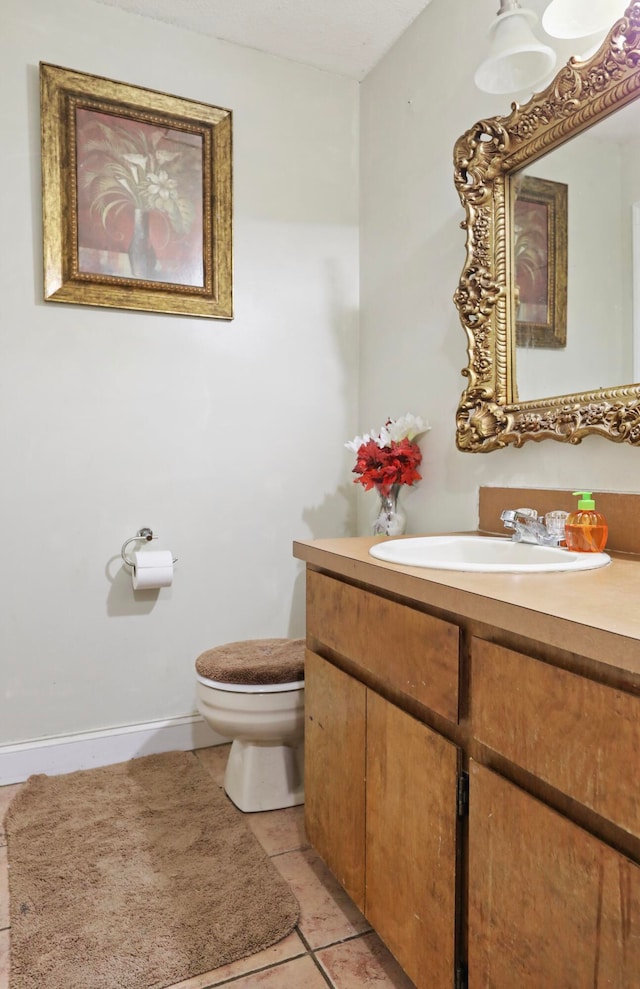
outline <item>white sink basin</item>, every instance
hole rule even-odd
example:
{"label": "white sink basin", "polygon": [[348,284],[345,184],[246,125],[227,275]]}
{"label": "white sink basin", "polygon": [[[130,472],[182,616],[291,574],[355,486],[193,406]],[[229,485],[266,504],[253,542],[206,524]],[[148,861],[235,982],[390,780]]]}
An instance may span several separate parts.
{"label": "white sink basin", "polygon": [[600,568],[611,562],[607,553],[576,553],[561,548],[514,542],[511,538],[491,537],[468,535],[444,535],[386,540],[375,544],[369,550],[370,555],[385,562],[417,567],[466,572],[506,573],[543,573],[559,571],[578,571]]}

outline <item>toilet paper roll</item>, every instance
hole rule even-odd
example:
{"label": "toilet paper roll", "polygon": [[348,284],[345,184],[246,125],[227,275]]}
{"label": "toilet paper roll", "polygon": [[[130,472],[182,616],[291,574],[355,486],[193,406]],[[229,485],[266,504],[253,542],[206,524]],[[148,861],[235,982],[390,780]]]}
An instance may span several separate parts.
{"label": "toilet paper roll", "polygon": [[132,554],[134,563],[132,574],[133,590],[159,588],[171,586],[173,578],[173,554],[169,551],[158,551],[137,551]]}

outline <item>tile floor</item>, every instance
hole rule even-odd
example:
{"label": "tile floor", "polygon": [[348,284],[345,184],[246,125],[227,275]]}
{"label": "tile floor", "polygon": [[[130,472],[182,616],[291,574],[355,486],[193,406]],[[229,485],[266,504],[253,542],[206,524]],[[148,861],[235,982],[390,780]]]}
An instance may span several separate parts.
{"label": "tile floor", "polygon": [[[303,822],[304,807],[243,815],[276,866],[291,886],[300,903],[301,913],[299,924],[289,936],[271,948],[237,962],[179,983],[170,989],[212,989],[227,985],[233,989],[383,989],[414,989],[413,984],[402,971],[352,902],[341,889],[306,841]],[[9,988],[9,918],[7,853],[6,840],[1,823],[10,801],[20,788],[18,784],[0,788],[0,989]],[[195,753],[217,784],[222,785],[228,745],[199,750]]]}

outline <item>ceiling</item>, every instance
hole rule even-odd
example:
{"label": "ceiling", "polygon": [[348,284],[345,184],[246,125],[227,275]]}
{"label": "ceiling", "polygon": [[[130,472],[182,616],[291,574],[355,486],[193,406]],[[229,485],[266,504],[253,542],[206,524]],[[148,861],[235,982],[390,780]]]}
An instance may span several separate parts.
{"label": "ceiling", "polygon": [[189,29],[204,35],[231,42],[359,80],[365,76],[432,0],[178,0],[89,0]]}

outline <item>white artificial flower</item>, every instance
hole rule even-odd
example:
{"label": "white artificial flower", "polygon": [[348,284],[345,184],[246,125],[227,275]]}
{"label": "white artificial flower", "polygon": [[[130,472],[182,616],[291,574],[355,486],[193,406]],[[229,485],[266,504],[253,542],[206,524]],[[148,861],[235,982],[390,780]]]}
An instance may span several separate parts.
{"label": "white artificial flower", "polygon": [[361,437],[357,436],[352,440],[346,443],[345,442],[345,447],[357,454],[358,451],[361,445],[365,444],[370,441],[373,437],[369,434],[365,434]]}
{"label": "white artificial flower", "polygon": [[390,424],[382,426],[379,434],[376,438],[376,440],[378,447],[383,448],[389,446],[393,438],[390,431],[391,422],[388,423]]}
{"label": "white artificial flower", "polygon": [[431,428],[422,417],[408,413],[395,420],[391,420],[385,428],[390,440],[398,442],[406,438],[410,441],[427,431]]}
{"label": "white artificial flower", "polygon": [[363,445],[373,440],[381,450],[390,445],[392,441],[399,442],[406,438],[410,441],[426,432],[432,429],[422,417],[408,413],[395,420],[391,419],[381,427],[379,433],[370,432],[361,437],[357,436],[351,441],[345,443],[345,447],[357,454],[358,450]]}

